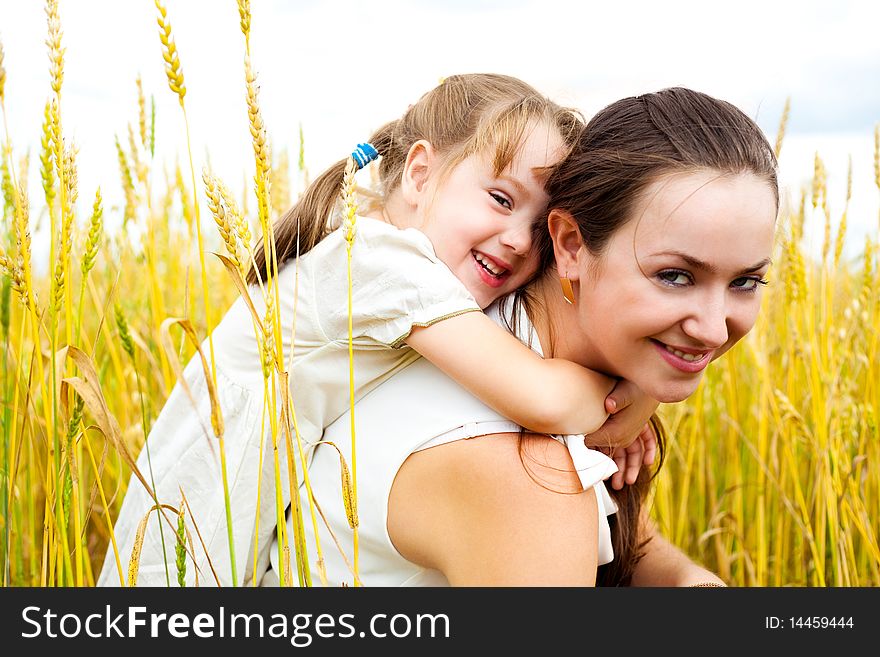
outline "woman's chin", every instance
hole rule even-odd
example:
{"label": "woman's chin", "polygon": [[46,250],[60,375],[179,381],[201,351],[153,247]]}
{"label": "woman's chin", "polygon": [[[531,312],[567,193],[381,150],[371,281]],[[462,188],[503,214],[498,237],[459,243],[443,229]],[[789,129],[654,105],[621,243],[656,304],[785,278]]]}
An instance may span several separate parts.
{"label": "woman's chin", "polygon": [[675,403],[683,401],[689,397],[697,390],[700,381],[702,377],[697,377],[692,381],[666,381],[650,386],[640,386],[647,395],[662,403]]}

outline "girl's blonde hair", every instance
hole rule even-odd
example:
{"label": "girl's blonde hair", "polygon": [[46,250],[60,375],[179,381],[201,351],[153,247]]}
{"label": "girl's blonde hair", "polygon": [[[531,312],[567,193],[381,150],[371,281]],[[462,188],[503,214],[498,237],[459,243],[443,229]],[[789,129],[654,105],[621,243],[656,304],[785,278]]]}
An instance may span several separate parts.
{"label": "girl's blonde hair", "polygon": [[[378,170],[381,197],[386,199],[399,186],[408,152],[415,141],[428,141],[441,159],[441,176],[470,155],[494,152],[492,162],[496,175],[501,173],[512,161],[525,138],[529,126],[542,122],[555,127],[568,148],[572,146],[584,122],[577,112],[557,105],[517,78],[495,74],[467,74],[448,77],[438,86],[422,96],[403,116],[382,126],[368,139],[381,157]],[[295,205],[275,223],[274,233],[278,264],[308,252],[334,229],[333,221],[348,157],[332,165],[312,182]],[[264,243],[260,242],[255,253],[255,266],[251,267],[246,280],[252,284],[267,277]]]}

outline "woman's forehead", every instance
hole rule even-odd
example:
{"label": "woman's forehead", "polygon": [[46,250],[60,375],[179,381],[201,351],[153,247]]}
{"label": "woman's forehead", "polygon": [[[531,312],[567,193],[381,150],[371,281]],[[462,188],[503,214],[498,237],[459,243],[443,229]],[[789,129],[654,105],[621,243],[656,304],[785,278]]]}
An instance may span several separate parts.
{"label": "woman's forehead", "polygon": [[666,176],[650,185],[637,205],[634,219],[628,223],[629,231],[621,230],[621,240],[629,239],[639,257],[678,253],[719,268],[736,263],[740,268],[770,256],[775,228],[776,204],[770,184],[749,173],[725,174],[713,171],[699,171]]}

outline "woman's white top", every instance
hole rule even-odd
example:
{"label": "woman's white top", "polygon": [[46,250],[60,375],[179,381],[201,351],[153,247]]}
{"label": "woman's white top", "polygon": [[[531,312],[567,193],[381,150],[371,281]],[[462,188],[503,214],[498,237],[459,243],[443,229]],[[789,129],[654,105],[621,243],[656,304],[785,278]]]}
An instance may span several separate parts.
{"label": "woman's white top", "polygon": [[[427,236],[414,229],[401,230],[380,221],[358,216],[351,255],[354,367],[356,398],[363,395],[419,357],[403,343],[413,327],[429,325],[458,314],[481,310],[466,288],[437,257]],[[305,445],[320,440],[324,428],[349,408],[348,295],[347,249],[342,231],[337,229],[302,257],[283,266],[277,279],[284,355],[298,430]],[[260,487],[260,515],[256,549],[259,574],[268,566],[268,552],[276,526],[274,462],[268,411],[264,413],[264,381],[261,363],[261,342],[256,336],[254,320],[243,298],[237,299],[215,330],[213,336],[218,401],[222,412],[238,584],[251,581],[254,559],[255,515]],[[183,489],[222,585],[232,584],[218,441],[211,428],[209,396],[200,359],[196,355],[183,371],[192,397],[177,383],[147,438],[158,501],[178,507]],[[154,503],[133,475],[114,529],[126,578],[137,527]],[[147,523],[138,576],[138,585],[165,585],[166,579],[160,532],[155,515]],[[98,585],[120,585],[113,548],[108,549]],[[283,506],[290,504],[286,452],[282,439],[279,445]],[[175,581],[173,530],[166,524],[163,529],[171,580]],[[248,289],[261,322],[267,307],[258,285]],[[136,461],[146,480],[151,481],[146,448]],[[200,583],[215,583],[204,558],[200,558]],[[195,583],[191,565],[186,576],[188,585]],[[202,345],[206,358],[211,358],[207,339]],[[199,544],[195,554],[204,554]]]}
{"label": "woman's white top", "polygon": [[[359,400],[355,406],[357,477],[359,526],[359,577],[365,586],[445,586],[449,584],[440,572],[424,568],[408,561],[395,549],[387,530],[388,501],[394,479],[400,467],[411,453],[448,442],[497,433],[519,432],[521,427],[501,416],[462,388],[425,359],[419,358]],[[309,468],[309,478],[314,496],[327,519],[326,525],[317,513],[316,521],[329,586],[354,583],[351,569],[353,536],[348,524],[343,503],[339,454],[332,446],[318,445]],[[600,452],[587,448],[582,435],[554,437],[566,444],[584,488],[594,487],[598,508],[598,564],[609,563],[613,557],[608,516],[617,510],[602,481],[617,471],[615,462]],[[325,429],[324,440],[333,442],[343,453],[347,463],[351,464],[350,414],[346,413]],[[303,502],[303,519],[313,586],[320,586],[314,528],[303,486],[300,491]],[[523,312],[517,323],[520,339],[543,356],[533,328]],[[277,538],[269,553],[271,566],[262,579],[262,585],[277,585],[279,568]],[[500,322],[497,304],[486,311],[489,316]],[[292,515],[288,508],[287,527],[292,544]],[[341,543],[345,558],[336,546],[327,526]],[[296,582],[296,565],[291,553],[292,579]]]}

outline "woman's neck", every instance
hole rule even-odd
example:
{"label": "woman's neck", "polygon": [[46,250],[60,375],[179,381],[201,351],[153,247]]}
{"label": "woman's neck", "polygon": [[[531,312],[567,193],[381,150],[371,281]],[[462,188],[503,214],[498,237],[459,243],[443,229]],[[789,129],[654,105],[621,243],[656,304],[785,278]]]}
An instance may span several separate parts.
{"label": "woman's neck", "polygon": [[533,283],[532,292],[536,301],[530,309],[529,317],[534,327],[545,357],[550,357],[566,359],[591,369],[603,370],[601,360],[595,352],[579,320],[579,306],[567,303],[561,292],[558,275],[552,270]]}

